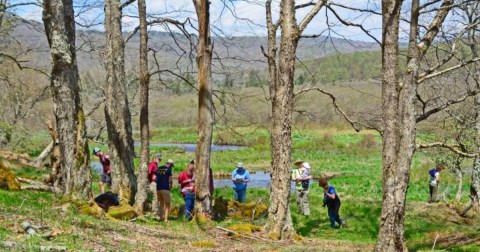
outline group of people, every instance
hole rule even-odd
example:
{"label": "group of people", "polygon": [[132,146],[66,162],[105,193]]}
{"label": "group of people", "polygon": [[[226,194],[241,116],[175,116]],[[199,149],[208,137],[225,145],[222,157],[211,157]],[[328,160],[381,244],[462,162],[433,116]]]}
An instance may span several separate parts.
{"label": "group of people", "polygon": [[[153,206],[158,206],[156,213],[167,223],[171,205],[171,191],[173,184],[173,179],[172,170],[175,165],[174,160],[168,159],[165,164],[160,166],[162,159],[162,154],[155,154],[152,161],[149,165],[147,178],[149,182],[149,187],[150,191],[153,195]],[[295,167],[292,171],[292,181],[295,182],[296,200],[299,213],[309,217],[310,214],[309,202],[308,197],[310,186],[311,175],[309,163],[302,161],[298,161],[294,163]],[[180,186],[180,191],[185,203],[184,212],[184,216],[190,220],[194,209],[195,195],[195,161],[192,159],[178,177],[178,183]],[[328,207],[328,213],[332,228],[337,223],[341,226],[344,222],[339,218],[340,200],[334,187],[329,185],[327,179],[319,179],[319,185],[324,191],[324,206]],[[234,199],[239,202],[245,202],[246,198],[247,185],[251,180],[250,174],[241,161],[236,166],[231,175],[231,179],[233,183]],[[112,182],[110,164],[110,158],[108,154],[103,152],[96,146],[93,150],[93,154],[98,157],[103,169],[99,183],[101,192],[105,193],[105,185],[110,189]],[[212,171],[210,168],[209,172],[210,188],[210,194],[213,195],[214,188]]]}
{"label": "group of people", "polygon": [[[174,163],[173,159],[168,159],[164,166],[159,166],[162,159],[162,154],[155,154],[153,160],[149,165],[147,177],[150,184],[150,190],[153,194],[154,201],[153,205],[158,205],[158,214],[167,223],[171,204],[171,197],[170,192],[173,185],[172,170]],[[299,160],[294,163],[295,168],[292,171],[292,180],[295,184],[296,201],[298,213],[306,216],[310,216],[310,210],[308,197],[309,193],[311,176],[311,167],[309,163]],[[185,203],[184,214],[186,218],[191,218],[193,213],[195,197],[195,161],[192,159],[178,177],[178,183]],[[334,187],[328,184],[328,180],[321,178],[318,185],[324,190],[324,195],[323,206],[328,208],[328,214],[332,228],[336,227],[337,222],[340,228],[344,223],[339,215],[339,211],[341,204],[340,199]],[[247,185],[251,180],[250,174],[244,166],[242,162],[238,162],[231,175],[231,179],[233,183],[234,197],[237,202],[245,202],[246,196]],[[105,193],[105,184],[109,189],[112,183],[110,163],[110,158],[108,154],[103,152],[96,146],[93,150],[93,154],[98,157],[103,169],[99,183],[101,192]],[[429,203],[438,202],[438,188],[440,181],[440,172],[446,168],[443,164],[437,164],[436,167],[429,170],[429,188],[430,192]],[[214,188],[212,170],[210,169],[209,175],[210,195],[213,195]]]}
{"label": "group of people", "polygon": [[[309,201],[308,197],[309,193],[311,176],[311,167],[309,163],[299,160],[294,163],[295,167],[292,171],[292,181],[295,182],[296,200],[297,207],[298,213],[306,216],[310,216],[310,212]],[[339,213],[341,202],[339,197],[334,187],[328,184],[328,180],[322,177],[319,181],[319,186],[323,189],[324,193],[323,206],[328,208],[328,214],[330,222],[330,226],[335,229],[337,222],[340,228],[343,224],[343,220],[340,218]]]}

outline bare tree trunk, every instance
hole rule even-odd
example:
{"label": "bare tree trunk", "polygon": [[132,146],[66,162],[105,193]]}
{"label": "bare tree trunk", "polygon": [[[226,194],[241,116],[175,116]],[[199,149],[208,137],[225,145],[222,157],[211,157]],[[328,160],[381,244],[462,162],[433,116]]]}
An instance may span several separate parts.
{"label": "bare tree trunk", "polygon": [[[264,52],[262,46],[262,51],[268,60],[269,68],[269,75],[270,95],[272,104],[271,149],[272,160],[271,175],[270,202],[267,221],[263,229],[268,232],[270,237],[274,237],[278,239],[290,239],[295,233],[290,212],[290,195],[291,175],[290,171],[291,161],[291,147],[292,143],[291,134],[292,117],[294,100],[294,87],[293,83],[295,70],[296,51],[299,39],[306,27],[326,3],[326,1],[318,1],[315,3],[311,2],[312,7],[298,25],[295,16],[295,0],[282,0],[280,4],[280,20],[274,24],[272,18],[272,0],[266,0],[266,18],[268,34],[268,53]],[[281,29],[280,49],[277,62],[277,46],[276,35],[279,25]]]}
{"label": "bare tree trunk", "polygon": [[56,194],[64,194],[66,189],[65,183],[66,179],[66,174],[60,165],[61,153],[58,136],[57,132],[54,127],[52,122],[49,118],[46,122],[53,144],[52,150],[50,156],[50,161],[51,171],[50,176],[47,182],[53,185],[54,190]]}
{"label": "bare tree trunk", "polygon": [[137,179],[137,191],[135,199],[135,208],[138,214],[143,214],[145,207],[145,203],[147,198],[148,182],[147,178],[148,174],[148,166],[150,157],[149,136],[149,122],[148,113],[149,91],[148,60],[148,36],[146,14],[146,7],[145,0],[137,0],[140,23],[140,47],[139,51],[140,55],[140,103],[141,107],[140,116],[141,140],[141,157]]}
{"label": "bare tree trunk", "polygon": [[213,126],[214,122],[213,113],[212,89],[211,82],[211,74],[212,48],[210,34],[210,15],[209,8],[210,4],[209,0],[193,0],[198,18],[198,27],[199,39],[197,47],[198,88],[198,140],[196,149],[195,194],[195,212],[199,213],[211,215],[212,195],[210,194],[209,177],[210,160]]}
{"label": "bare tree trunk", "polygon": [[124,64],[124,41],[122,35],[122,28],[121,24],[122,12],[120,0],[106,0],[105,13],[106,49],[105,61],[107,75],[106,82],[106,100],[105,113],[108,136],[108,144],[111,159],[112,191],[128,201],[130,204],[134,204],[134,198],[136,191],[136,177],[134,173],[134,168],[133,159],[134,153],[132,133],[131,118],[126,91],[126,82]]}
{"label": "bare tree trunk", "polygon": [[273,84],[272,103],[272,122],[271,137],[272,169],[271,174],[272,180],[270,190],[270,202],[268,219],[265,228],[272,234],[276,235],[278,239],[287,239],[292,237],[295,233],[291,219],[290,208],[290,192],[291,176],[290,172],[291,160],[291,130],[293,107],[294,87],[293,83],[295,68],[295,55],[299,37],[295,17],[294,1],[288,0],[281,1],[281,31],[280,50],[278,64],[278,75],[276,80]]}
{"label": "bare tree trunk", "polygon": [[383,76],[382,93],[383,121],[384,126],[383,139],[383,183],[382,188],[383,192],[382,209],[379,232],[375,251],[406,251],[404,236],[404,225],[406,194],[410,176],[411,161],[415,150],[416,124],[415,109],[415,100],[420,63],[442,24],[451,7],[451,1],[443,0],[442,7],[437,13],[424,37],[417,43],[419,11],[420,0],[412,0],[411,11],[410,32],[406,71],[402,82],[399,82],[399,71],[398,59],[399,53],[398,42],[400,11],[402,0],[382,0],[382,7],[383,24],[382,63]]}
{"label": "bare tree trunk", "polygon": [[54,105],[54,111],[57,127],[59,134],[59,142],[61,153],[61,168],[66,174],[66,189],[65,193],[75,199],[80,199],[84,200],[92,197],[91,184],[92,179],[89,161],[88,142],[86,137],[85,118],[81,102],[78,71],[76,59],[75,46],[75,26],[73,6],[72,0],[45,0],[43,3],[43,19],[46,33],[51,50],[52,63],[51,80],[51,88]]}

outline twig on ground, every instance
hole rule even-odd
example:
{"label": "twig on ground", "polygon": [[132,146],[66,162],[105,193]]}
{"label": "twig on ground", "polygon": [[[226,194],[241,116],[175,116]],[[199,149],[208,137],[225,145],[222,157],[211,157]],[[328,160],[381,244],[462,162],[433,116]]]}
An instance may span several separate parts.
{"label": "twig on ground", "polygon": [[432,247],[432,250],[433,252],[438,238],[440,236],[437,234]]}

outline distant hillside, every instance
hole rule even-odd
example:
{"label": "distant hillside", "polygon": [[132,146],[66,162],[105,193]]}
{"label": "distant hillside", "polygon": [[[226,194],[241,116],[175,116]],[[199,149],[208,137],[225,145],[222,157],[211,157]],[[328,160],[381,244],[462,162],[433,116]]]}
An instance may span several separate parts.
{"label": "distant hillside", "polygon": [[356,52],[331,56],[305,61],[301,64],[298,65],[299,74],[297,74],[297,84],[301,84],[309,79],[313,73],[315,79],[314,81],[318,83],[350,82],[360,80],[376,79],[381,78],[381,51],[377,50],[378,51],[370,51]]}
{"label": "distant hillside", "polygon": [[[265,37],[244,36],[231,38],[215,37],[213,42],[215,55],[214,64],[214,76],[218,79],[223,79],[226,73],[236,82],[243,78],[252,70],[262,72],[267,66],[260,49],[262,45],[266,47],[267,42]],[[149,46],[157,52],[158,62],[163,69],[180,68],[182,72],[194,72],[195,61],[194,54],[189,54],[190,47],[187,39],[179,34],[174,34],[175,40],[170,34],[162,32],[150,32]],[[365,51],[375,51],[379,49],[378,45],[374,43],[333,38],[320,37],[300,41],[297,53],[299,59],[306,61],[339,53],[342,54]],[[10,35],[26,48],[30,50],[27,57],[30,65],[47,69],[50,63],[48,46],[46,38],[43,32],[43,25],[39,24],[34,28],[23,23],[17,25]],[[77,54],[78,62],[81,73],[103,71],[102,62],[102,56],[104,49],[104,33],[97,31],[78,31],[76,44],[79,49]],[[130,39],[126,46],[126,63],[128,69],[136,68],[138,61],[138,35]]]}

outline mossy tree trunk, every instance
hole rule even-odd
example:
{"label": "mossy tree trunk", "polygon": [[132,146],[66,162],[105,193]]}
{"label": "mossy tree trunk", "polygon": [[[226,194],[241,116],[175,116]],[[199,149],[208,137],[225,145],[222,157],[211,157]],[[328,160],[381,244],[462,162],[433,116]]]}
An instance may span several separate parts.
{"label": "mossy tree trunk", "polygon": [[140,23],[140,43],[139,47],[140,61],[140,104],[141,108],[140,113],[141,147],[141,158],[137,178],[137,189],[135,205],[135,209],[138,214],[143,214],[145,207],[145,203],[147,198],[148,184],[147,175],[148,177],[148,166],[150,157],[149,136],[149,120],[148,116],[149,88],[148,61],[148,36],[146,14],[146,7],[145,0],[137,0]]}
{"label": "mossy tree trunk", "polygon": [[51,80],[51,90],[53,99],[55,116],[60,149],[61,153],[60,158],[60,168],[65,174],[65,193],[75,199],[87,200],[92,197],[91,184],[92,178],[89,163],[89,159],[88,144],[86,135],[85,120],[80,94],[79,79],[75,49],[75,25],[73,5],[72,0],[45,0],[43,3],[43,19],[46,33],[49,43],[52,61]]}
{"label": "mossy tree trunk", "polygon": [[197,56],[198,88],[198,140],[196,149],[195,192],[195,210],[197,214],[206,214],[211,215],[212,211],[212,195],[210,194],[209,177],[210,159],[214,118],[214,112],[212,96],[211,73],[212,49],[210,34],[210,25],[209,0],[193,0],[198,20],[198,43],[196,52]]}
{"label": "mossy tree trunk", "polygon": [[112,181],[112,191],[121,197],[128,200],[130,204],[134,204],[134,197],[136,193],[136,177],[134,173],[134,165],[133,161],[134,151],[132,133],[131,116],[127,97],[125,72],[124,63],[124,41],[122,35],[122,6],[120,0],[106,0],[105,5],[105,21],[106,43],[105,54],[106,76],[106,98],[105,113],[108,136],[108,147],[110,152]]}

